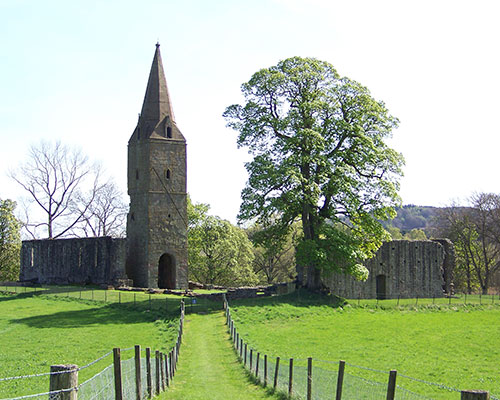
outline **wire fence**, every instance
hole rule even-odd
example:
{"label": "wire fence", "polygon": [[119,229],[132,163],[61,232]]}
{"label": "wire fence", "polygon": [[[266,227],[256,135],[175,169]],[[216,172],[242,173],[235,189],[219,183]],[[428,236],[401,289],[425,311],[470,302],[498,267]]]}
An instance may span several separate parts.
{"label": "wire fence", "polygon": [[[483,399],[500,400],[487,392],[474,392],[464,391],[441,384],[426,381],[400,374],[396,370],[384,371],[351,364],[341,360],[337,361],[314,359],[310,358],[306,359],[271,357],[252,347],[239,333],[232,318],[229,303],[224,298],[224,307],[228,329],[234,348],[242,364],[261,384],[294,399],[321,400],[325,399],[348,400],[378,400],[382,399],[393,400],[424,400],[436,398],[433,394],[440,391],[437,397],[442,398],[458,399],[465,394],[470,397],[461,397],[468,399]],[[418,393],[405,387],[407,381],[418,382],[422,391]]]}
{"label": "wire fence", "polygon": [[448,295],[440,297],[428,297],[410,296],[379,294],[376,299],[359,297],[347,299],[347,303],[353,306],[358,306],[368,308],[376,307],[387,308],[393,308],[398,307],[402,308],[409,307],[449,307],[472,306],[477,306],[500,305],[500,293],[494,294],[478,294],[456,293],[453,295]]}
{"label": "wire fence", "polygon": [[[143,349],[138,345],[132,348],[124,349],[116,348],[81,368],[74,365],[53,365],[50,372],[37,374],[0,378],[0,383],[20,382],[21,387],[31,387],[26,382],[32,379],[44,379],[50,390],[46,392],[6,398],[1,400],[41,399],[58,400],[78,400],[141,399],[149,398],[166,390],[171,383],[176,371],[182,340],[184,324],[185,308],[184,301],[181,299],[179,324],[176,344],[165,354],[159,351],[151,352],[150,348]],[[82,383],[78,384],[78,376],[79,372],[111,357],[114,359],[107,361],[108,365],[98,373]],[[122,358],[121,353],[134,350],[135,354],[132,358]]]}

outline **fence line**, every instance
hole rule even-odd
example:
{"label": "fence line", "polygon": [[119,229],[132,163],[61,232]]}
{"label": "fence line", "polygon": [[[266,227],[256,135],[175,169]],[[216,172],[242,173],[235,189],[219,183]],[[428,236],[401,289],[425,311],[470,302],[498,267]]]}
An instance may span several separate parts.
{"label": "fence line", "polygon": [[437,306],[452,306],[477,305],[484,306],[500,304],[500,292],[495,294],[468,294],[464,292],[457,292],[452,295],[445,295],[441,297],[431,296],[412,296],[407,294],[403,295],[399,295],[377,294],[376,298],[364,298],[360,295],[346,299],[348,303],[352,306],[371,307],[369,306],[382,307],[404,307]]}
{"label": "fence line", "polygon": [[[171,383],[176,371],[182,342],[184,324],[185,308],[184,300],[180,301],[180,317],[176,343],[169,352],[168,356],[158,351],[154,351],[155,357],[148,357],[151,353],[151,349],[146,347],[146,357],[141,357],[141,349],[139,345],[125,349],[116,348],[81,368],[74,365],[51,365],[51,372],[39,374],[2,378],[0,382],[5,381],[44,376],[50,376],[50,390],[47,392],[10,398],[4,400],[39,399],[47,397],[51,400],[94,400],[101,399],[130,400],[135,399],[140,400],[152,397],[167,389]],[[78,384],[78,371],[85,369],[109,356],[112,352],[114,356],[113,363],[83,383]],[[121,360],[121,350],[125,351],[135,349],[135,357],[125,360]]]}
{"label": "fence line", "polygon": [[[234,347],[240,361],[249,372],[264,386],[273,381],[273,389],[288,395],[289,398],[305,399],[309,400],[316,399],[320,400],[335,398],[336,400],[347,399],[361,400],[366,399],[388,399],[418,400],[431,399],[425,395],[413,392],[398,385],[397,380],[397,370],[384,371],[356,365],[348,363],[342,360],[338,362],[309,358],[307,360],[307,366],[299,365],[293,361],[305,361],[305,359],[289,359],[288,367],[279,363],[287,360],[279,357],[271,358],[266,354],[262,354],[241,337],[231,316],[231,312],[228,301],[224,295],[224,308],[227,327]],[[400,374],[400,377],[405,378],[452,392],[459,392],[463,400],[500,400],[487,392],[481,391],[466,391]],[[387,380],[387,384],[372,380],[345,372],[346,365],[352,368],[383,374]],[[315,364],[339,365],[337,371],[320,367]],[[265,360],[265,364],[261,366],[262,360]]]}

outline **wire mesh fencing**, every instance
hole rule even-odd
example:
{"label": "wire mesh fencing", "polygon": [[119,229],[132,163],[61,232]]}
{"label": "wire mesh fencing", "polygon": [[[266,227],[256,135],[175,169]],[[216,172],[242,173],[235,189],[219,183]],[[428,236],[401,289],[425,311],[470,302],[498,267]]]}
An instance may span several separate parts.
{"label": "wire mesh fencing", "polygon": [[165,390],[172,380],[176,370],[182,341],[184,322],[184,302],[181,300],[179,325],[176,343],[167,354],[157,351],[152,353],[150,348],[145,348],[145,357],[141,356],[144,352],[137,344],[134,348],[124,349],[122,351],[135,350],[135,357],[121,359],[121,349],[117,348],[113,349],[113,362],[96,374],[82,383],[78,385],[78,373],[88,368],[110,356],[110,352],[84,366],[79,368],[75,365],[51,365],[51,372],[47,373],[12,377],[0,378],[0,385],[8,385],[15,381],[16,385],[23,388],[32,386],[29,382],[33,379],[43,379],[44,386],[51,388],[47,392],[12,396],[7,398],[1,395],[2,400],[41,399],[48,400],[66,400],[76,398],[69,395],[71,393],[78,394],[78,400],[85,400],[136,399],[139,392],[142,398],[149,398]]}

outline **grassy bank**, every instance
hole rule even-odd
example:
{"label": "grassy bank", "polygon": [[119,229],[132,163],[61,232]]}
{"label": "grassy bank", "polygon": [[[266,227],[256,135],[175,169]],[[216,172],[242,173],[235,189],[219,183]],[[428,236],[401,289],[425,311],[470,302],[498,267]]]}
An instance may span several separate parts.
{"label": "grassy bank", "polygon": [[[341,306],[331,298],[302,293],[268,299],[241,300],[232,302],[232,315],[243,338],[262,353],[287,359],[291,357],[303,360],[310,356],[318,360],[337,361],[342,359],[351,364],[384,371],[397,369],[398,373],[460,389],[481,389],[500,394],[500,383],[497,378],[500,332],[500,307],[492,305],[475,305],[465,306],[431,305],[417,307],[378,307],[367,308],[347,305]],[[398,383],[407,389],[436,398],[458,398],[458,394],[400,377]],[[387,374],[346,366],[349,373],[386,383]],[[335,364],[325,364],[324,368],[335,368]]]}

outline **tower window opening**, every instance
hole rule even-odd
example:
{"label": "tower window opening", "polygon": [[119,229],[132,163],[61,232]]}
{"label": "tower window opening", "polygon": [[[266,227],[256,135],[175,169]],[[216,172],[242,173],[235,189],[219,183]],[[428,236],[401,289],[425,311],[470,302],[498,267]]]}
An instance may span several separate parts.
{"label": "tower window opening", "polygon": [[170,169],[167,169],[165,174],[166,178],[166,179],[170,179],[171,177],[171,173]]}
{"label": "tower window opening", "polygon": [[139,171],[140,170],[136,169],[136,175],[135,173],[136,176],[137,181],[139,178]]}
{"label": "tower window opening", "polygon": [[172,128],[168,126],[166,129],[166,137],[168,138],[172,138]]}

